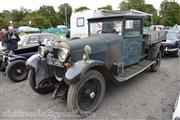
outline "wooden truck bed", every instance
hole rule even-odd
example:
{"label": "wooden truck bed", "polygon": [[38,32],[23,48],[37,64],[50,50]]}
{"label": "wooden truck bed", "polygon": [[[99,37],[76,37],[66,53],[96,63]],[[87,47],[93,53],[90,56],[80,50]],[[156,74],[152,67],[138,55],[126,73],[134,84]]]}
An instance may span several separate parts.
{"label": "wooden truck bed", "polygon": [[167,31],[145,31],[143,34],[143,38],[145,43],[149,45],[159,42],[160,42],[166,39],[166,37]]}

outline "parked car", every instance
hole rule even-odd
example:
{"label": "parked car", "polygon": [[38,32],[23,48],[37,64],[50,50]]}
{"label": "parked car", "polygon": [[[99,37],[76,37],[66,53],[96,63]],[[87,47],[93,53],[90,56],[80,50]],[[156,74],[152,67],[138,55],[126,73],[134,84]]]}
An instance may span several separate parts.
{"label": "parked car", "polygon": [[28,34],[20,36],[21,39],[18,43],[19,46],[23,46],[28,45],[28,46],[33,45],[31,46],[39,45],[39,41],[41,41],[43,44],[44,40],[53,40],[58,38],[54,35],[49,33],[42,33],[44,34],[40,33],[35,33],[37,34]]}
{"label": "parked car", "polygon": [[163,49],[162,53],[163,55],[167,54],[171,54],[175,56],[175,57],[179,57],[180,53],[180,30],[171,29],[173,30],[169,30],[166,37],[166,40],[162,42],[162,47],[163,47],[162,51]]}
{"label": "parked car", "polygon": [[15,82],[19,82],[25,80],[27,77],[27,73],[28,73],[25,65],[26,61],[29,57],[33,55],[38,51],[38,47],[42,44],[44,44],[45,41],[50,40],[48,41],[57,40],[57,39],[54,35],[50,34],[29,34],[21,37],[21,39],[18,44],[19,44],[19,48],[16,50],[12,52],[13,51],[5,51],[1,53],[0,62],[1,71],[6,73],[7,78]]}
{"label": "parked car", "polygon": [[174,111],[172,120],[180,120],[180,93],[179,91],[177,97],[174,107]]}
{"label": "parked car", "polygon": [[30,84],[33,90],[38,93],[43,94],[48,93],[54,91],[53,97],[67,97],[67,103],[68,109],[83,117],[85,117],[89,115],[97,109],[102,101],[105,94],[106,83],[105,80],[111,80],[118,83],[124,81],[128,80],[133,77],[140,73],[149,68],[154,72],[158,71],[161,61],[161,54],[160,50],[161,42],[161,37],[159,33],[162,32],[150,31],[149,33],[143,34],[143,20],[145,16],[138,14],[139,15],[129,14],[116,14],[118,15],[113,15],[88,19],[89,30],[89,37],[76,40],[73,41],[59,42],[54,43],[48,46],[40,46],[38,53],[32,56],[27,60],[26,64],[29,71],[29,76]]}

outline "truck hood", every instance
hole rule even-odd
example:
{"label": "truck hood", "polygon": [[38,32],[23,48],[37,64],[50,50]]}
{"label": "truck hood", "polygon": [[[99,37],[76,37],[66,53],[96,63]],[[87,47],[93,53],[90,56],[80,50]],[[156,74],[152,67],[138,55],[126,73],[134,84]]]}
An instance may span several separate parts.
{"label": "truck hood", "polygon": [[106,60],[108,59],[106,59],[108,52],[107,53],[108,49],[108,44],[111,40],[115,40],[119,39],[120,41],[121,37],[120,35],[110,34],[106,34],[108,35],[98,35],[85,38],[81,39],[74,40],[63,42],[60,44],[59,44],[58,48],[64,47],[69,49],[71,58],[71,61],[74,62],[78,60],[82,59],[82,57],[84,53],[84,48],[87,44],[88,45],[92,48],[92,52],[90,56],[90,59],[94,59],[99,60],[106,62],[107,62]]}

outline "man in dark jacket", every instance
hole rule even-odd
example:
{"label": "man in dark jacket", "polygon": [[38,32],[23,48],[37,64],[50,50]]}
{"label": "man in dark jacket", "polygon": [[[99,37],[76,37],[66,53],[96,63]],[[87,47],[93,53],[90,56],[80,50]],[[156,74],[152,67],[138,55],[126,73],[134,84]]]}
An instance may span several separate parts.
{"label": "man in dark jacket", "polygon": [[13,29],[13,26],[9,26],[8,28],[8,32],[4,35],[3,40],[3,44],[6,48],[7,49],[11,51],[13,51],[17,49],[18,47],[18,42],[20,39],[19,35],[16,33],[15,32]]}

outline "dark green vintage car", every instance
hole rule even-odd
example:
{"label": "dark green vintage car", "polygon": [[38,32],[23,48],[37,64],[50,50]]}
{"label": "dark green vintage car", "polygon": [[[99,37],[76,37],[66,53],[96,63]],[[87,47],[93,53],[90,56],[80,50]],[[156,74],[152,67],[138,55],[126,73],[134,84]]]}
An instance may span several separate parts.
{"label": "dark green vintage car", "polygon": [[5,73],[7,78],[15,82],[20,82],[24,80],[26,80],[28,73],[26,69],[26,64],[25,66],[26,61],[28,58],[38,52],[38,48],[40,45],[39,41],[40,42],[42,43],[48,40],[55,40],[58,38],[52,34],[44,34],[38,33],[40,34],[30,34],[24,35],[20,37],[21,39],[18,43],[18,49],[14,50],[13,52],[11,51],[6,50],[6,48],[1,46],[0,47],[0,67],[1,71]]}
{"label": "dark green vintage car", "polygon": [[38,54],[34,55],[27,60],[26,64],[30,70],[29,73],[29,78],[32,89],[38,93],[43,94],[54,91],[53,97],[60,97],[67,98],[67,104],[70,111],[72,111],[81,116],[87,116],[96,110],[103,99],[105,93],[106,79],[111,80],[118,83],[129,79],[144,71],[145,69],[149,68],[154,72],[158,70],[160,66],[161,58],[160,48],[163,37],[160,32],[151,31],[143,34],[143,20],[145,16],[139,15],[135,15],[117,14],[117,15],[94,18],[88,19],[89,31],[89,37],[87,38],[74,40],[70,41],[62,42],[49,43],[49,45],[40,47]]}

